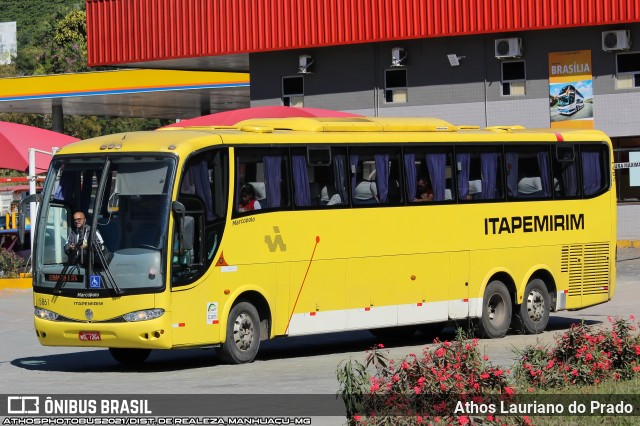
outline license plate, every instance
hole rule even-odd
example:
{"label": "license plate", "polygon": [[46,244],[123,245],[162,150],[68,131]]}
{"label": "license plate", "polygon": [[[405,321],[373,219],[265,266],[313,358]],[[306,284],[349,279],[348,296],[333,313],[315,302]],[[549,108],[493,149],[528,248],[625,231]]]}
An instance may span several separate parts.
{"label": "license plate", "polygon": [[101,340],[101,336],[99,331],[80,331],[79,334],[79,340],[84,341],[99,341]]}

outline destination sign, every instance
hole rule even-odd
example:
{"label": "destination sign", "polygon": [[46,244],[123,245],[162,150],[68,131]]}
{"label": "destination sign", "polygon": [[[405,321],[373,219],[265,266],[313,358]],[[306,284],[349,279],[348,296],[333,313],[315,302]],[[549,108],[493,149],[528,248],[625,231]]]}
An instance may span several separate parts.
{"label": "destination sign", "polygon": [[60,281],[69,282],[83,282],[84,278],[84,276],[83,275],[73,274],[45,274],[45,280],[48,281],[52,281],[56,282]]}

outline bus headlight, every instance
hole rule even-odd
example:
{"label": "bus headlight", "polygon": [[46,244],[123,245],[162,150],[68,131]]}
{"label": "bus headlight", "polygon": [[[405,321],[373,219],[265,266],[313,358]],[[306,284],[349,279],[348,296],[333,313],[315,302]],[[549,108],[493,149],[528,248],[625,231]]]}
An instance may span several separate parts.
{"label": "bus headlight", "polygon": [[160,317],[165,313],[164,309],[154,308],[156,309],[150,309],[137,311],[125,314],[122,317],[128,322],[133,322],[151,320]]}
{"label": "bus headlight", "polygon": [[41,319],[53,321],[57,320],[58,316],[60,315],[56,313],[45,309],[36,307],[34,312],[35,316]]}

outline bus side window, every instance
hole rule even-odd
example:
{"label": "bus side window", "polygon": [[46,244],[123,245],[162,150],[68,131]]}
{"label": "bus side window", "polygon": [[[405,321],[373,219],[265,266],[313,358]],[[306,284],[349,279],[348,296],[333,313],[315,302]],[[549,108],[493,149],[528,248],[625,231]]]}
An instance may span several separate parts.
{"label": "bus side window", "polygon": [[[256,210],[281,209],[290,206],[288,195],[288,156],[286,150],[275,148],[236,148],[236,181],[234,185],[235,193],[234,206],[236,213],[242,213],[255,214]],[[250,210],[241,206],[244,202],[241,198],[241,189],[250,184],[259,204],[259,209]],[[259,195],[263,199],[257,199]]]}
{"label": "bus side window", "polygon": [[581,145],[580,158],[582,165],[582,174],[583,192],[586,198],[600,194],[609,187],[608,164],[608,150],[605,145],[593,146]]}
{"label": "bus side window", "polygon": [[351,171],[351,188],[354,205],[396,205],[402,202],[403,196],[400,175],[400,153],[398,148],[383,148],[369,149],[351,148],[349,154],[349,163]]}
{"label": "bus side window", "polygon": [[505,153],[507,192],[509,199],[532,199],[551,198],[554,188],[551,178],[551,167],[549,159],[549,145],[541,146],[510,146],[506,149]]}
{"label": "bus side window", "polygon": [[564,199],[581,197],[582,192],[578,175],[577,156],[578,146],[565,144],[561,147],[556,147],[555,154],[552,161],[554,189],[554,195],[556,199]]}
{"label": "bus side window", "polygon": [[[409,203],[418,202],[425,197],[418,192],[418,180],[425,180],[427,193],[432,195],[431,201],[438,202],[451,201],[453,185],[452,176],[452,157],[449,149],[434,148],[430,147],[426,149],[405,150],[404,157],[405,182],[407,190],[407,199]],[[424,193],[424,189],[421,186],[420,190]]]}
{"label": "bus side window", "polygon": [[337,207],[347,205],[349,201],[347,187],[348,177],[346,167],[347,161],[346,150],[332,147],[330,159],[322,163],[313,163],[308,159],[307,152],[303,149],[292,149],[292,173],[294,193],[294,202],[297,207]]}
{"label": "bus side window", "polygon": [[456,162],[458,170],[458,196],[460,200],[500,200],[504,199],[503,183],[503,169],[501,159],[502,155],[498,149],[494,148],[477,149],[459,150],[456,154]]}

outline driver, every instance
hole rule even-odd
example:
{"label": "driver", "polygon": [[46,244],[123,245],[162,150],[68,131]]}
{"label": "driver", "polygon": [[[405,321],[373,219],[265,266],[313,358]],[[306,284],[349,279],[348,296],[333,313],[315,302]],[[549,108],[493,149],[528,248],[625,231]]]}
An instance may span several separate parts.
{"label": "driver", "polygon": [[[87,250],[88,244],[88,238],[90,234],[90,226],[86,224],[86,218],[83,212],[79,211],[73,214],[74,227],[70,230],[67,241],[64,247],[65,252],[70,258],[74,258],[83,263],[85,259],[88,259],[88,254]],[[104,242],[102,237],[96,229],[95,238],[100,250],[104,250]]]}

